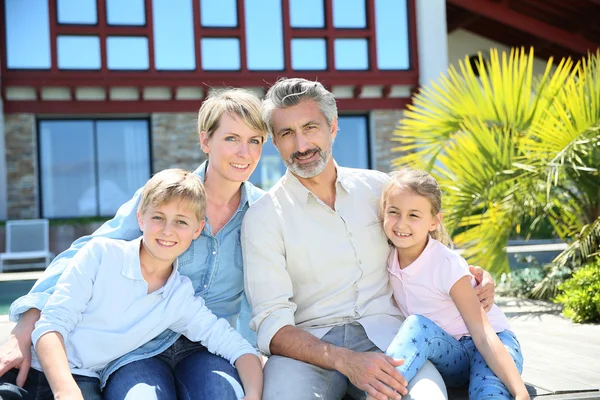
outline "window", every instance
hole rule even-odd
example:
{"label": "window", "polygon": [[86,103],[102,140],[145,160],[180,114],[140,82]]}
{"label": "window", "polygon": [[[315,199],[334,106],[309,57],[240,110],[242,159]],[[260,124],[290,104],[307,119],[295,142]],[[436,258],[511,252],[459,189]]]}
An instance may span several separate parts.
{"label": "window", "polygon": [[335,61],[335,68],[338,70],[365,70],[369,69],[369,65],[368,44],[367,39],[335,39],[334,47]]}
{"label": "window", "polygon": [[172,0],[168,1],[158,0],[153,0],[153,23],[154,29],[153,36],[154,40],[155,62],[156,69],[161,70],[193,70],[197,67],[195,60],[195,49],[192,5],[190,0]]}
{"label": "window", "polygon": [[366,7],[365,0],[333,0],[333,26],[336,28],[367,28],[366,13]]}
{"label": "window", "polygon": [[147,120],[39,120],[40,177],[42,214],[44,218],[58,218],[108,216],[113,216],[119,206],[128,200],[138,188],[144,184],[150,176],[149,126]]}
{"label": "window", "polygon": [[[333,157],[340,166],[355,168],[370,168],[369,156],[368,135],[368,120],[366,116],[349,116],[343,115],[338,118],[339,129],[333,147]],[[251,182],[265,190],[269,189],[285,174],[286,168],[277,150],[273,144],[270,137],[263,149],[261,159],[256,169],[250,178]]]}
{"label": "window", "polygon": [[97,19],[96,0],[59,0],[56,2],[57,6],[57,14],[58,22],[64,24],[89,24],[93,25],[97,23]]}
{"label": "window", "polygon": [[409,68],[409,53],[408,49],[409,39],[408,24],[404,24],[398,23],[398,20],[403,21],[408,21],[407,8],[406,0],[375,0],[376,38],[378,68],[382,70],[404,70]]}
{"label": "window", "polygon": [[283,33],[282,22],[281,0],[263,0],[259,2],[255,1],[246,1],[245,6],[245,15],[247,63],[249,70],[284,70],[284,64]]}
{"label": "window", "polygon": [[49,69],[51,66],[48,0],[32,0],[28,1],[16,0],[3,0],[5,5],[6,48],[7,52],[7,68],[22,69]]}
{"label": "window", "polygon": [[[121,0],[106,0],[107,23],[110,25],[122,25],[141,26],[145,25],[145,0],[129,0],[125,1]],[[71,0],[75,2],[79,0]]]}
{"label": "window", "polygon": [[119,37],[116,36],[107,38],[107,63],[109,69],[120,70],[147,70],[149,67],[148,52],[148,40],[144,37]]}
{"label": "window", "polygon": [[326,39],[309,39],[297,38],[291,40],[292,64],[292,68],[295,70],[327,70],[326,44]]}
{"label": "window", "polygon": [[235,27],[238,25],[237,20],[237,13],[236,0],[200,0],[200,7],[201,25],[204,27]]}
{"label": "window", "polygon": [[235,38],[203,38],[201,42],[202,54],[202,68],[205,70],[240,70],[240,50],[239,39]]}
{"label": "window", "polygon": [[324,7],[323,0],[289,0],[290,10],[290,24],[292,28],[325,28]]}
{"label": "window", "polygon": [[87,69],[89,70],[100,69],[101,65],[100,56],[100,41],[98,37],[92,36],[57,36],[58,67],[61,69]]}

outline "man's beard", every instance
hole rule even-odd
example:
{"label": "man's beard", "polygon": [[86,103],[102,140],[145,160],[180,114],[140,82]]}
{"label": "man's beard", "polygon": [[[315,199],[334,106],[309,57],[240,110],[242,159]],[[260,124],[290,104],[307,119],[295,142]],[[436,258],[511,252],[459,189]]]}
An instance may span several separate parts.
{"label": "man's beard", "polygon": [[[325,168],[331,157],[331,154],[332,142],[328,150],[322,150],[316,147],[305,152],[296,152],[288,159],[283,162],[289,170],[294,174],[302,178],[307,179],[312,178],[320,174]],[[302,164],[298,163],[296,157],[301,157],[314,154],[317,153],[317,157],[311,162]]]}

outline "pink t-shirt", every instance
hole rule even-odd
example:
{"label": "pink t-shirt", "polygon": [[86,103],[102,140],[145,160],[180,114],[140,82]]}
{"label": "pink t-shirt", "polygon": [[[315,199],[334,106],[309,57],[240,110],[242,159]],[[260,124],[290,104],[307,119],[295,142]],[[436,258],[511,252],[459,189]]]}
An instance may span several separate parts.
{"label": "pink t-shirt", "polygon": [[[451,335],[458,339],[463,336],[468,336],[469,332],[462,318],[449,293],[453,285],[464,276],[469,276],[474,287],[475,280],[469,271],[467,262],[459,255],[445,246],[441,242],[430,238],[426,247],[423,252],[414,262],[404,269],[400,269],[396,247],[392,250],[388,260],[388,269],[396,303],[405,317],[416,314],[427,317]],[[494,305],[486,315],[496,332],[510,329],[508,320],[498,306]]]}

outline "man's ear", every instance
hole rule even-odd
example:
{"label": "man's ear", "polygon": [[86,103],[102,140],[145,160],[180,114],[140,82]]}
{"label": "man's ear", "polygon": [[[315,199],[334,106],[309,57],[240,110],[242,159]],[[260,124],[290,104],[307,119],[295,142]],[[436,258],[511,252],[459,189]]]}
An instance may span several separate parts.
{"label": "man's ear", "polygon": [[332,136],[332,141],[337,136],[338,128],[338,117],[337,117],[333,119],[330,126],[330,132]]}
{"label": "man's ear", "polygon": [[205,154],[209,154],[210,152],[209,140],[208,133],[205,131],[201,131],[200,134],[200,142],[201,148]]}

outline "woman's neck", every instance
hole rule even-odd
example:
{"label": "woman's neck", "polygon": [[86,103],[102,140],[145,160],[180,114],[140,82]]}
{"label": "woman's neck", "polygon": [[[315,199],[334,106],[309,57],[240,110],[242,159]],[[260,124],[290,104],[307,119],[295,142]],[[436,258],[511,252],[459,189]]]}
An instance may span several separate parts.
{"label": "woman's neck", "polygon": [[241,183],[227,180],[216,174],[212,170],[209,165],[206,174],[204,184],[206,190],[207,200],[211,203],[217,205],[225,205],[229,204],[233,201],[239,201],[241,197]]}

